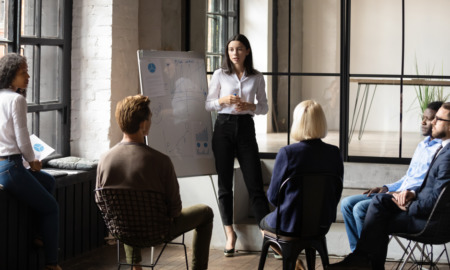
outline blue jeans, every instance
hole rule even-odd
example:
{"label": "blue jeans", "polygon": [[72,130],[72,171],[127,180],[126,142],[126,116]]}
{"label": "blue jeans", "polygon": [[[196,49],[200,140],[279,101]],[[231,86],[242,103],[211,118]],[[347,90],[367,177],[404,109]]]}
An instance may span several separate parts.
{"label": "blue jeans", "polygon": [[59,215],[59,208],[57,202],[52,194],[55,188],[55,179],[50,175],[42,171],[38,172],[25,169],[22,163],[22,158],[19,156],[16,158],[0,161],[0,183],[7,192],[29,205],[37,215],[38,231],[42,234],[44,245],[46,264],[57,264],[58,258]]}
{"label": "blue jeans", "polygon": [[363,226],[364,220],[369,206],[371,202],[372,198],[375,194],[370,195],[369,198],[365,193],[360,195],[355,195],[344,198],[341,202],[341,211],[343,216],[348,237],[351,251],[353,252],[360,237]]}

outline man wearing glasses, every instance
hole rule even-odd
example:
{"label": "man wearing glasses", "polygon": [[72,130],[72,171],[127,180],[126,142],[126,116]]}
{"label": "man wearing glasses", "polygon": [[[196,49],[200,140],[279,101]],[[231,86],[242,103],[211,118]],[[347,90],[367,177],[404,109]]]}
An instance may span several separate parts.
{"label": "man wearing glasses", "polygon": [[444,102],[431,102],[427,107],[423,114],[421,125],[422,135],[427,137],[418,144],[411,161],[410,165],[405,175],[399,180],[391,184],[387,184],[381,187],[372,188],[366,191],[362,194],[350,196],[341,200],[341,207],[351,251],[355,250],[357,242],[361,234],[367,210],[373,197],[378,193],[399,192],[417,187],[421,185],[437,148],[441,146],[441,139],[435,139],[432,135],[432,127],[431,123],[435,117],[436,113]]}
{"label": "man wearing glasses", "polygon": [[[389,235],[393,233],[417,233],[423,229],[439,195],[444,187],[450,183],[450,102],[445,102],[438,111],[432,123],[432,137],[442,139],[442,147],[436,151],[429,169],[421,186],[393,194],[377,194],[372,200],[367,212],[360,238],[354,251],[339,263],[328,266],[328,269],[384,269],[389,239]],[[438,221],[432,220],[428,226],[432,226]]]}

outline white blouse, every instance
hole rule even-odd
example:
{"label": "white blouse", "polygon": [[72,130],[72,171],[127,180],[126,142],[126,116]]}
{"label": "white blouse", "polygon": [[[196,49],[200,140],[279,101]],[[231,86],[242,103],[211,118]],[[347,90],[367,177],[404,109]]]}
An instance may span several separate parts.
{"label": "white blouse", "polygon": [[[231,114],[248,114],[253,115],[266,114],[268,111],[267,99],[265,89],[265,83],[263,75],[260,73],[254,74],[256,75],[247,76],[245,71],[240,81],[235,73],[227,75],[221,68],[214,72],[209,85],[209,91],[205,105],[205,109],[208,111],[218,111],[218,113]],[[257,102],[255,111],[245,111],[237,112],[234,108],[234,104],[232,105],[227,104],[221,106],[219,103],[219,99],[224,96],[229,96],[234,94],[240,97],[242,101],[254,103],[256,97]]]}
{"label": "white blouse", "polygon": [[26,161],[33,161],[35,157],[32,147],[27,126],[27,101],[23,96],[9,89],[1,89],[0,92],[0,156],[7,156],[21,153]]}

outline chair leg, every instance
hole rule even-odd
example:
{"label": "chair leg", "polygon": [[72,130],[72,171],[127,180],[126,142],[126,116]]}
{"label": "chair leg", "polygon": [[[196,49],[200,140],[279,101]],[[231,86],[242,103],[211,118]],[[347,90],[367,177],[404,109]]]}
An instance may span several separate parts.
{"label": "chair leg", "polygon": [[[305,251],[306,256],[307,264],[308,269],[315,269],[316,251],[315,249],[311,248],[307,248]],[[325,266],[324,267],[325,269]]]}
{"label": "chair leg", "polygon": [[271,242],[269,241],[263,241],[263,245],[262,247],[260,259],[259,263],[258,270],[263,270],[264,268],[265,263],[267,256],[269,247]]}

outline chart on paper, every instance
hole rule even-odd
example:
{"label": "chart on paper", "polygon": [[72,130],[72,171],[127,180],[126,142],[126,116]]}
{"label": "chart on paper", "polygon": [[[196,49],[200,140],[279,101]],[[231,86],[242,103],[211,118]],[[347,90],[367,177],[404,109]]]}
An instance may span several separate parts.
{"label": "chart on paper", "polygon": [[178,177],[215,174],[214,159],[211,146],[212,132],[211,114],[205,110],[205,102],[208,91],[207,87],[204,57],[200,54],[189,52],[145,51],[139,50],[138,55],[138,61],[140,77],[141,93],[151,98],[152,123],[148,138],[149,146],[163,152],[171,158]]}

